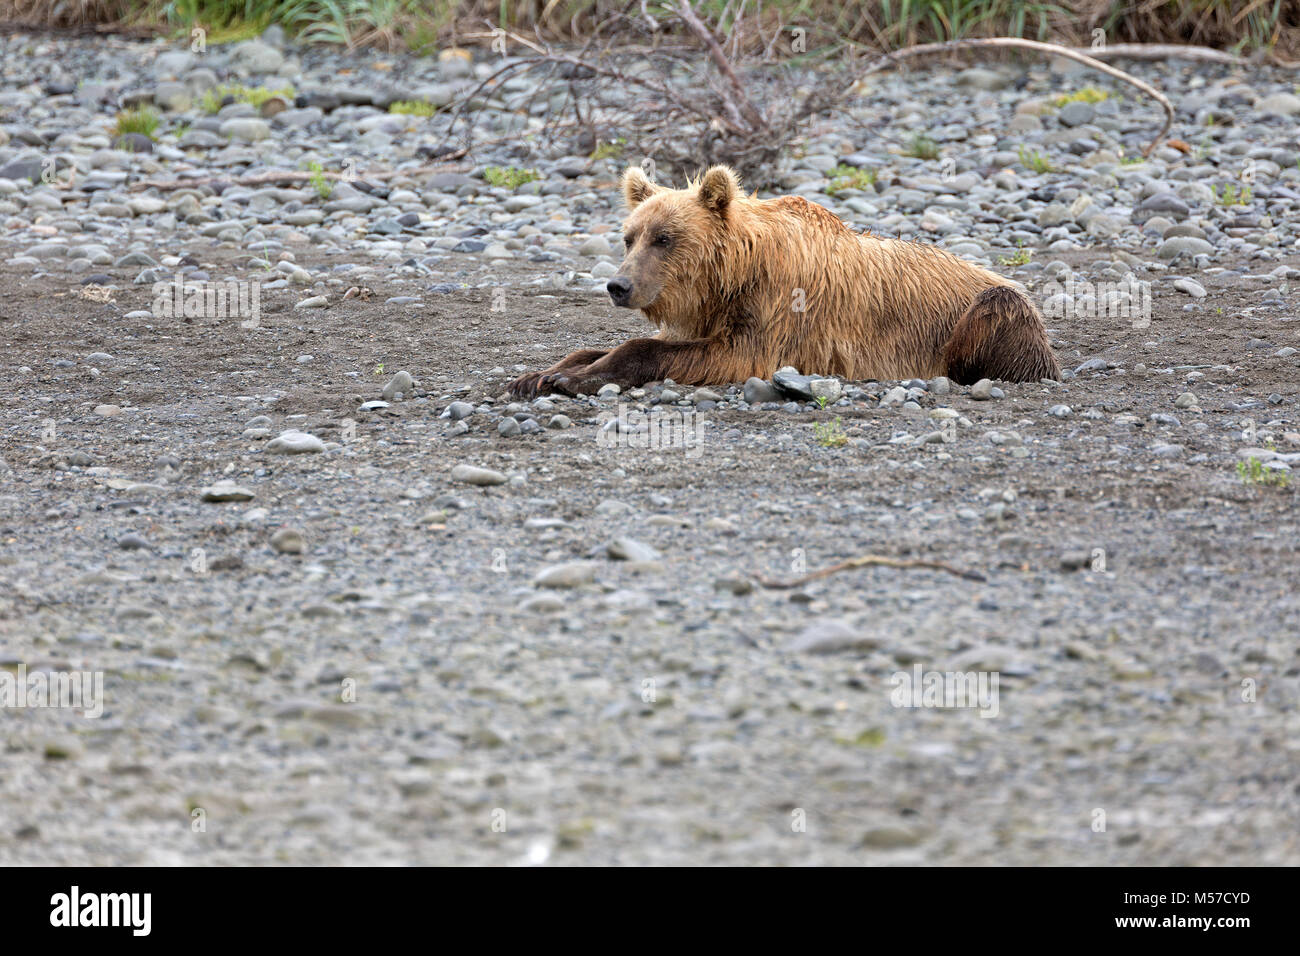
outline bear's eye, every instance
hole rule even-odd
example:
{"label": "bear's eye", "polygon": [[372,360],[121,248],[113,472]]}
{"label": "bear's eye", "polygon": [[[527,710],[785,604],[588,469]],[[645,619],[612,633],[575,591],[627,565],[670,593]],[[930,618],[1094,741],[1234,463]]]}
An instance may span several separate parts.
{"label": "bear's eye", "polygon": [[671,236],[664,234],[657,234],[653,240],[653,245],[661,247],[665,247],[671,244]]}

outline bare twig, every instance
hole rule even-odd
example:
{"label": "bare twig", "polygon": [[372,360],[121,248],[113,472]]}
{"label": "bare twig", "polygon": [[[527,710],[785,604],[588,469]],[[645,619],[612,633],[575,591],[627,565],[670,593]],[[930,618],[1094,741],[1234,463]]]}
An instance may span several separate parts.
{"label": "bare twig", "polygon": [[339,173],[331,171],[307,171],[279,170],[233,178],[226,176],[170,180],[146,180],[133,183],[129,186],[130,191],[139,191],[151,188],[163,191],[223,184],[227,186],[252,186],[278,183],[301,182],[323,179],[336,181],[347,180],[380,181],[404,175],[417,175],[445,170],[449,163],[466,155],[469,149],[461,149],[440,157],[440,163],[413,168],[385,170],[371,173]]}
{"label": "bare twig", "polygon": [[[678,12],[686,26],[701,40],[720,73],[728,80],[735,96],[739,101],[739,110],[744,113],[752,129],[758,129],[765,125],[764,118],[747,95],[743,84],[735,72],[730,61],[712,33],[700,20],[687,0],[679,0]],[[735,106],[729,103],[734,111]]]}
{"label": "bare twig", "polygon": [[899,569],[925,569],[942,571],[967,580],[982,581],[986,580],[985,576],[978,572],[965,570],[940,562],[917,559],[900,559],[877,555],[862,555],[794,579],[784,580],[775,580],[756,575],[756,580],[764,587],[771,589],[790,589],[841,571],[871,566],[889,567]]}
{"label": "bare twig", "polygon": [[1114,44],[1099,48],[1074,48],[1076,52],[1084,54],[1098,60],[1120,59],[1149,60],[1183,59],[1202,62],[1220,63],[1228,65],[1244,65],[1247,61],[1241,57],[1227,52],[1206,47],[1175,44],[1150,44],[1133,43],[1129,44]]}
{"label": "bare twig", "polygon": [[1011,37],[966,39],[917,45],[891,52],[880,57],[858,75],[857,80],[896,65],[905,59],[921,56],[961,51],[977,48],[1023,48],[1050,55],[1060,56],[1077,61],[1135,87],[1157,101],[1165,111],[1165,122],[1156,136],[1142,153],[1147,157],[1167,134],[1174,120],[1174,109],[1167,97],[1146,82],[1094,58],[1070,48],[1048,43]]}

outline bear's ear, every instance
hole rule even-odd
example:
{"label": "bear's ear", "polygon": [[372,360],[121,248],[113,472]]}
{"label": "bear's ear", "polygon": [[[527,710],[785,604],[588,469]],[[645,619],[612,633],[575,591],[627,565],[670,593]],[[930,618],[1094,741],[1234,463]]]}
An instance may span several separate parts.
{"label": "bear's ear", "polygon": [[627,207],[631,210],[661,190],[646,175],[641,166],[629,166],[622,177],[622,189]]}
{"label": "bear's ear", "polygon": [[717,213],[723,212],[734,198],[739,194],[740,186],[738,178],[733,170],[726,166],[713,166],[704,174],[699,187],[699,198],[702,204],[711,211]]}

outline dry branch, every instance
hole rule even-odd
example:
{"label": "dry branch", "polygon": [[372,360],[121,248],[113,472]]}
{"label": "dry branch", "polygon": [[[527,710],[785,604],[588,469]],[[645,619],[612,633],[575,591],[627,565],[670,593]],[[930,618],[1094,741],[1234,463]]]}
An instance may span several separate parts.
{"label": "dry branch", "polygon": [[[502,64],[457,101],[442,142],[473,148],[474,101],[510,80],[531,74],[537,82],[532,98],[514,108],[529,116],[538,96],[552,94],[559,79],[563,102],[543,111],[547,119],[530,134],[514,136],[521,150],[534,149],[537,140],[556,143],[562,125],[555,117],[570,117],[582,131],[581,141],[563,146],[573,152],[588,153],[600,142],[618,142],[677,175],[686,175],[718,162],[734,166],[753,186],[771,184],[784,151],[803,136],[815,117],[850,114],[860,79],[916,57],[977,49],[1018,48],[1071,59],[1132,86],[1158,102],[1165,112],[1165,123],[1143,153],[1148,156],[1171,129],[1175,113],[1169,100],[1150,84],[1101,61],[1103,57],[1151,57],[1151,47],[1126,43],[1087,53],[1060,45],[1007,37],[922,44],[878,56],[855,43],[835,38],[812,54],[771,62],[780,31],[764,36],[761,4],[727,0],[720,16],[701,13],[697,0],[678,0],[660,7],[656,20],[640,0],[627,0],[623,9],[598,22],[579,49],[555,49],[539,32],[530,38],[512,32],[505,35],[524,55]],[[1198,47],[1156,47],[1164,56],[1181,56],[1217,63],[1237,63],[1234,57]],[[725,39],[717,24],[724,20],[732,25]]]}
{"label": "dry branch", "polygon": [[1146,82],[1079,51],[1059,45],[1011,37],[967,39],[918,45],[891,52],[878,58],[858,76],[858,80],[898,64],[905,59],[921,56],[955,52],[975,48],[1021,48],[1072,59],[1137,88],[1158,102],[1165,111],[1166,117],[1162,128],[1142,153],[1147,157],[1167,134],[1174,120],[1174,109],[1167,97]]}
{"label": "dry branch", "polygon": [[1119,59],[1129,59],[1145,61],[1180,59],[1237,66],[1249,62],[1239,56],[1227,52],[1206,47],[1175,44],[1152,44],[1133,43],[1109,45],[1101,48],[1072,48],[1076,51],[1098,60]]}
{"label": "dry branch", "polygon": [[[698,18],[687,0],[679,0],[678,12],[686,26],[697,36],[704,45],[717,69],[728,81],[736,98],[740,100],[740,107],[752,128],[757,129],[766,125],[763,117],[746,94],[744,86],[721,47],[712,33]],[[733,112],[737,109],[728,98],[727,104]]]}
{"label": "dry branch", "polygon": [[782,581],[756,576],[757,581],[764,587],[771,589],[790,589],[841,571],[871,566],[889,567],[899,569],[925,569],[942,571],[967,580],[980,581],[986,580],[985,576],[978,572],[961,569],[945,563],[920,559],[900,559],[877,555],[863,555],[797,578]]}
{"label": "dry branch", "polygon": [[129,188],[132,192],[152,188],[162,191],[217,185],[234,186],[253,186],[280,183],[313,181],[320,178],[336,181],[380,181],[403,175],[417,175],[430,172],[444,171],[450,162],[465,155],[469,150],[463,149],[443,156],[438,164],[412,168],[385,170],[371,173],[339,173],[331,171],[305,171],[283,170],[248,175],[240,177],[218,176],[199,178],[168,180],[146,180],[132,183]]}

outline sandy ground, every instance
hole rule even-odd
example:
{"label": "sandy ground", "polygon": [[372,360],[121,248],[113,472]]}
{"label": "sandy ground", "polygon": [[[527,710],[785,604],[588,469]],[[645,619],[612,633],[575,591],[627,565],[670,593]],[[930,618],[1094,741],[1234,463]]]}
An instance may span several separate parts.
{"label": "sandy ground", "polygon": [[[1294,313],[1255,307],[1273,282],[1204,273],[1201,305],[1160,285],[1150,328],[1104,318],[1050,322],[1063,367],[1100,357],[1115,366],[1056,385],[1006,385],[1003,400],[927,395],[916,415],[865,402],[823,411],[708,410],[701,454],[599,444],[596,421],[614,402],[555,399],[574,427],[505,439],[484,412],[457,438],[439,413],[451,400],[497,398],[508,380],[580,346],[610,347],[640,330],[639,317],[586,294],[511,288],[500,312],[484,288],[435,296],[395,281],[322,310],[293,311],[294,292],[267,294],[259,329],[228,320],[125,319],[151,297],[121,269],[112,303],[87,299],[73,282],[4,268],[0,304],[0,667],[103,672],[105,712],[96,720],[66,709],[6,709],[0,717],[0,863],[574,863],[1281,864],[1299,861],[1296,489],[1243,484],[1235,466],[1248,444],[1300,452],[1297,359],[1272,353],[1300,341]],[[893,707],[890,676],[914,668],[998,674],[999,709]],[[860,568],[785,591],[755,585],[867,553],[941,561],[983,575],[977,582],[930,570]],[[340,444],[321,454],[275,455],[243,432],[257,415]],[[968,419],[950,443],[889,442],[939,427],[925,415],[941,405]],[[358,411],[400,368],[417,379],[416,396],[373,412]],[[537,587],[542,568],[589,560],[575,588]],[[514,480],[483,488],[450,478],[457,463],[497,469]],[[249,502],[205,503],[200,492],[224,478],[255,492]],[[656,550],[639,561],[610,560],[607,544],[623,536]],[[270,538],[285,526],[302,534],[304,553],[279,553]],[[827,448],[813,426],[838,419],[849,444]],[[232,264],[221,252],[194,251],[216,276]],[[384,304],[406,293],[422,295],[421,307]],[[505,279],[528,277],[523,266],[498,266]]]}

